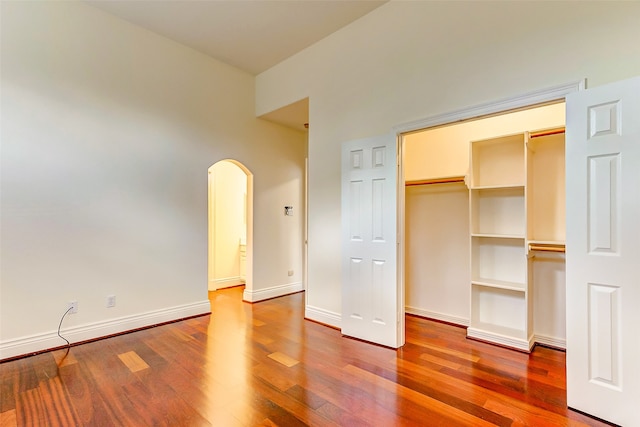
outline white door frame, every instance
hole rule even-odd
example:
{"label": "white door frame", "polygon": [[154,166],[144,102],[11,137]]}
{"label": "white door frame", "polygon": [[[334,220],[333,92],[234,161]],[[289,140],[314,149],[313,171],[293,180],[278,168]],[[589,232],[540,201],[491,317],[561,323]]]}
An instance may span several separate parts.
{"label": "white door frame", "polygon": [[[304,302],[305,312],[308,305],[308,233],[309,217],[308,213],[309,201],[308,197],[309,179],[309,159],[308,154],[305,156],[304,179],[303,189],[304,191],[304,197],[303,201],[304,205],[303,243],[303,266],[302,275],[304,295]],[[308,143],[308,136],[307,141]]]}
{"label": "white door frame", "polygon": [[[398,237],[397,264],[398,278],[397,283],[398,293],[401,297],[401,301],[404,301],[404,278],[405,256],[404,250],[405,234],[405,205],[404,194],[405,184],[403,163],[404,159],[404,140],[403,135],[445,125],[452,125],[464,121],[489,117],[538,106],[549,103],[560,102],[569,94],[586,89],[586,78],[564,84],[474,106],[394,126],[393,130],[398,138],[398,193],[397,221]],[[397,316],[404,316],[404,304]]]}
{"label": "white door frame", "polygon": [[397,135],[415,132],[439,126],[455,124],[467,120],[485,118],[491,116],[499,115],[517,110],[529,108],[543,104],[558,101],[562,101],[568,94],[586,89],[585,79],[584,79],[557,86],[530,92],[525,94],[485,103],[451,112],[409,122],[395,126],[393,129]]}

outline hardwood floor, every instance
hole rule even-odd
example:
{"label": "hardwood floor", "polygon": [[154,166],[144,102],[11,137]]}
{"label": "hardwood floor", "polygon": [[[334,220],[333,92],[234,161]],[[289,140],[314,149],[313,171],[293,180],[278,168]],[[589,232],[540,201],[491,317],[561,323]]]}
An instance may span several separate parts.
{"label": "hardwood floor", "polygon": [[251,305],[241,302],[242,287],[210,293],[213,314],[73,347],[65,359],[62,350],[0,364],[0,426],[23,426],[298,426],[302,425],[379,426],[413,425],[436,426],[520,426],[607,425],[566,409],[564,353],[539,346],[529,355],[465,339],[465,329],[413,317],[407,317],[407,344],[397,351],[342,337],[338,331],[303,319],[304,293],[300,293]]}

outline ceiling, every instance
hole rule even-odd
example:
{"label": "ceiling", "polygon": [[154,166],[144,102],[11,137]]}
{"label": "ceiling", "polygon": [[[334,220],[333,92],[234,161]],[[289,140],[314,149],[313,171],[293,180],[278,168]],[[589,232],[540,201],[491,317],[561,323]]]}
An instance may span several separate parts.
{"label": "ceiling", "polygon": [[84,0],[88,3],[104,11],[190,47],[226,63],[255,75],[264,71],[363,16],[386,2],[365,0],[135,0]]}
{"label": "ceiling", "polygon": [[[388,1],[356,0],[83,0],[88,4],[144,28],[173,40],[254,75],[259,74],[361,17]],[[262,116],[262,118],[305,132],[308,121],[308,100],[304,99]]]}

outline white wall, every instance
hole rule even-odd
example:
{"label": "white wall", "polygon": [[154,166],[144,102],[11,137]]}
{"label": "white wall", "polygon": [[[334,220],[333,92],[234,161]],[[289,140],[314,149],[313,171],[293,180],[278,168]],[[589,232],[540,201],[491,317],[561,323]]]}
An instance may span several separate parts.
{"label": "white wall", "polygon": [[409,186],[405,192],[405,225],[406,229],[405,250],[405,312],[467,326],[470,318],[470,288],[471,274],[469,226],[469,191],[464,183],[448,183],[435,185]]}
{"label": "white wall", "polygon": [[[305,134],[254,118],[254,77],[105,13],[81,2],[2,2],[1,90],[2,126],[0,326],[0,358],[64,344],[54,334],[69,299],[79,301],[79,313],[66,318],[63,328],[74,341],[209,310],[207,299],[207,169],[218,160],[230,158],[243,162],[254,174],[254,289],[273,289],[301,279]],[[297,205],[299,215],[291,218],[285,235],[279,227],[284,204]],[[106,295],[116,294],[116,308],[105,308]],[[298,276],[287,277],[291,268]]]}
{"label": "white wall", "polygon": [[340,150],[340,145],[345,141],[389,132],[394,125],[586,78],[590,87],[640,74],[640,27],[637,23],[640,10],[640,2],[417,2],[391,1],[348,26],[258,76],[256,82],[256,114],[261,115],[308,96],[310,101],[309,164],[309,263],[308,268],[307,315],[338,326],[341,303],[340,276]]}

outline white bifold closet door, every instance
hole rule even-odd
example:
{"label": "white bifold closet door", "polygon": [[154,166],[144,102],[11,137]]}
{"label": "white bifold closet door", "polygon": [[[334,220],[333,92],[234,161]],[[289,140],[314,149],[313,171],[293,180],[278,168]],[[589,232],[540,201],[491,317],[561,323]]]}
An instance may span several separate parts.
{"label": "white bifold closet door", "polygon": [[342,148],[342,316],[341,325],[343,334],[397,349],[404,344],[404,321],[397,275],[397,206],[398,164],[397,143],[395,134],[346,142]]}
{"label": "white bifold closet door", "polygon": [[640,77],[572,94],[567,97],[566,157],[567,185],[567,240],[566,244],[567,306],[567,398],[568,406],[621,425],[640,426],[639,406],[640,400],[640,240]]}

